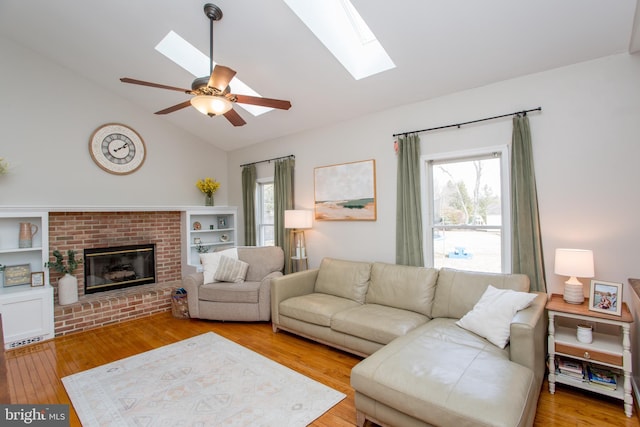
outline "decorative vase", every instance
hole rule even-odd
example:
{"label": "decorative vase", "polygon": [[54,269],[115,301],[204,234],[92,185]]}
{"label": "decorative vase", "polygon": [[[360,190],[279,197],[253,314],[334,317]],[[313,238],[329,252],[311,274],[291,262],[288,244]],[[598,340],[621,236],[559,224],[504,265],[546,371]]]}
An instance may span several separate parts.
{"label": "decorative vase", "polygon": [[582,343],[591,343],[593,340],[592,331],[592,327],[588,325],[583,324],[579,324],[578,326],[577,324],[577,340]]}
{"label": "decorative vase", "polygon": [[34,235],[38,232],[38,226],[34,224],[25,222],[20,224],[19,239],[19,248],[32,248],[32,239]]}
{"label": "decorative vase", "polygon": [[205,194],[205,206],[214,206],[214,198],[213,194]]}
{"label": "decorative vase", "polygon": [[58,280],[58,301],[60,305],[66,305],[74,303],[78,301],[78,283],[77,278],[69,274],[66,274]]}

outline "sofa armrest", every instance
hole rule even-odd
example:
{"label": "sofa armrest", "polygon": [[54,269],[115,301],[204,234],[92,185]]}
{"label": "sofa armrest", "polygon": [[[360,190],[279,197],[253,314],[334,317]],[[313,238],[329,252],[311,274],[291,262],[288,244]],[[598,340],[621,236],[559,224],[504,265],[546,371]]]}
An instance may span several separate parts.
{"label": "sofa armrest", "polygon": [[204,276],[202,272],[197,273],[193,273],[188,275],[184,278],[182,283],[183,287],[187,292],[187,298],[190,317],[199,318],[199,304],[198,291],[200,286],[204,284]]}
{"label": "sofa armrest", "polygon": [[309,294],[314,292],[316,279],[318,274],[318,269],[304,271],[273,278],[271,281],[271,314],[274,332],[277,331],[277,326],[279,323],[279,306],[280,302],[293,297]]}
{"label": "sofa armrest", "polygon": [[545,369],[546,349],[545,347],[546,341],[545,337],[547,329],[547,323],[545,313],[545,307],[547,300],[547,293],[536,292],[537,296],[529,307],[518,312],[513,319],[510,328],[510,358],[512,361],[527,367],[533,371],[538,385],[541,385],[544,377]]}

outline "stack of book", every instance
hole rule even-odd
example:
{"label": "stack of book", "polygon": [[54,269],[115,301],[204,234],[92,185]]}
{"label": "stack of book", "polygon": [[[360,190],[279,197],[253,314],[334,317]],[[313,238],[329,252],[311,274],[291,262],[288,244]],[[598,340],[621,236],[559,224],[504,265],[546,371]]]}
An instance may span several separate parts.
{"label": "stack of book", "polygon": [[584,366],[582,361],[576,360],[567,359],[558,357],[556,362],[557,366],[557,374],[564,377],[570,378],[574,380],[581,381],[585,381],[585,371]]}
{"label": "stack of book", "polygon": [[615,390],[617,387],[617,374],[613,370],[603,367],[589,365],[587,370],[588,380],[590,384],[600,387],[603,387],[610,390]]}

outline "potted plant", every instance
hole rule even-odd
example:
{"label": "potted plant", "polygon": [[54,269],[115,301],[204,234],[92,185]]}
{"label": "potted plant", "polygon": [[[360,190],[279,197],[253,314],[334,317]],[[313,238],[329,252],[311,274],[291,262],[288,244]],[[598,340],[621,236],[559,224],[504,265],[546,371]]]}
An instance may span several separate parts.
{"label": "potted plant", "polygon": [[73,303],[78,300],[77,278],[73,274],[83,260],[79,259],[76,259],[76,252],[71,249],[67,251],[67,262],[64,261],[64,257],[60,251],[54,249],[53,254],[55,261],[53,262],[46,262],[45,267],[54,269],[57,272],[64,275],[58,281],[58,301],[60,305],[65,305]]}

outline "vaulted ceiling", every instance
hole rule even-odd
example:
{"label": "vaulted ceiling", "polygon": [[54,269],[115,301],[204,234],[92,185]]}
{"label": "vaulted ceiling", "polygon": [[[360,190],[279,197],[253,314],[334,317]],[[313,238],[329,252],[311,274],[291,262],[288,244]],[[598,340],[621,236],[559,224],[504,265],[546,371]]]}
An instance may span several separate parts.
{"label": "vaulted ceiling", "polygon": [[[190,107],[155,119],[170,122],[226,151],[378,111],[520,76],[619,53],[640,51],[640,36],[637,0],[543,0],[524,2],[509,0],[405,0],[393,2],[376,0],[351,0],[396,64],[395,69],[356,81],[281,0],[208,0],[223,9],[224,18],[214,24],[214,60],[236,70],[238,77],[266,97],[290,100],[293,106],[289,111],[275,110],[257,117],[237,108],[247,125],[233,128],[223,117],[208,118]],[[209,22],[202,11],[206,0],[46,0],[5,0],[0,3],[0,34],[28,48],[138,106],[149,114],[188,99],[187,94],[120,83],[119,78],[127,77],[189,88],[194,77],[156,51],[154,47],[172,29],[207,55],[209,51]]]}

